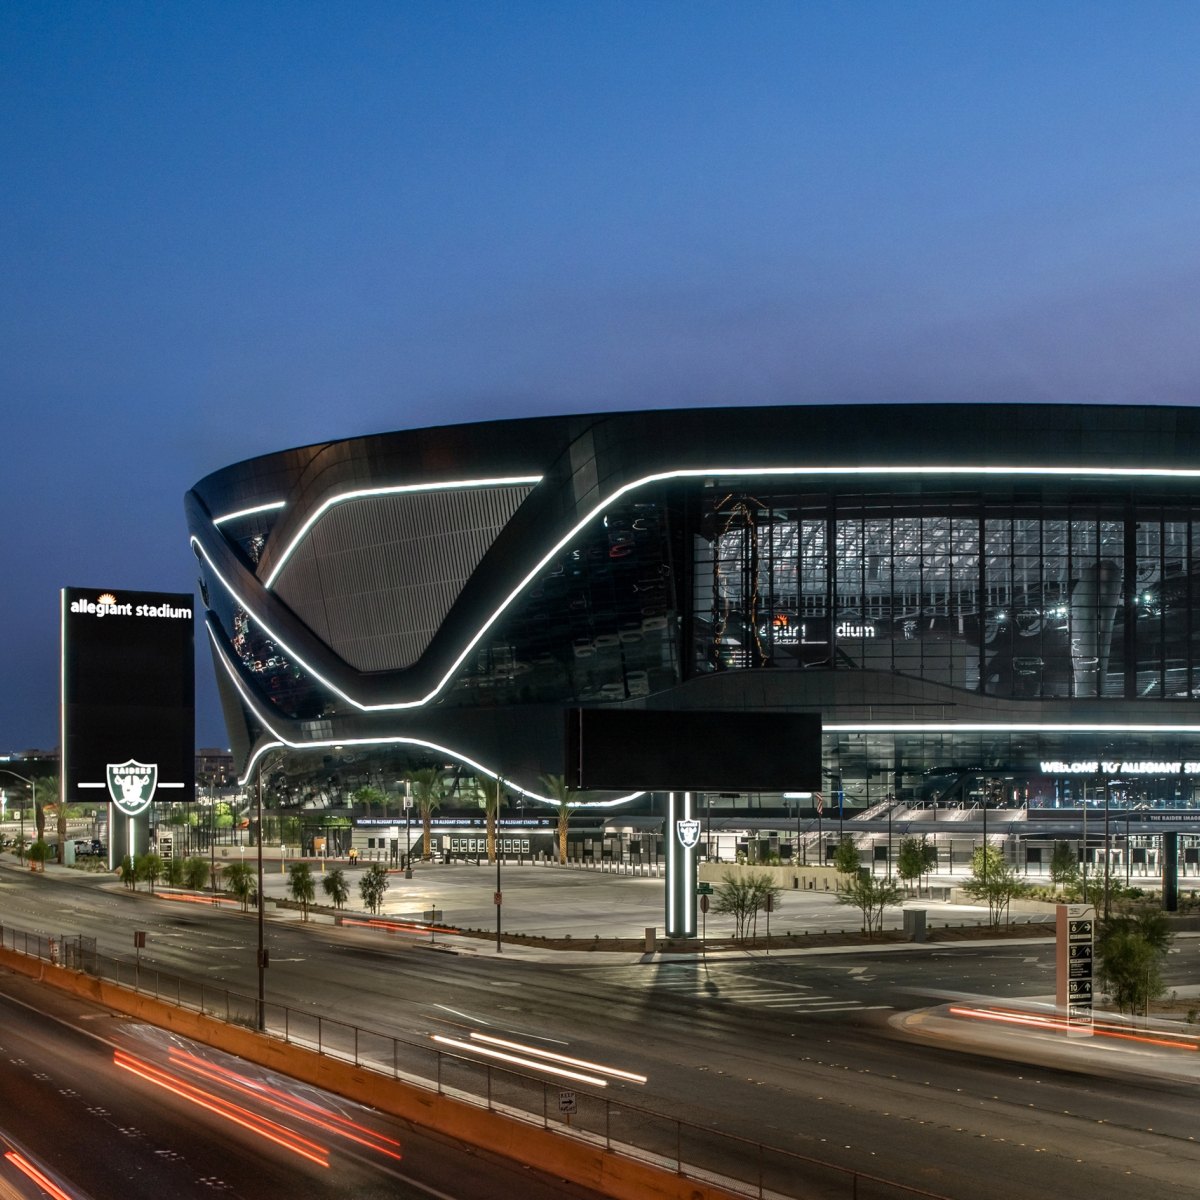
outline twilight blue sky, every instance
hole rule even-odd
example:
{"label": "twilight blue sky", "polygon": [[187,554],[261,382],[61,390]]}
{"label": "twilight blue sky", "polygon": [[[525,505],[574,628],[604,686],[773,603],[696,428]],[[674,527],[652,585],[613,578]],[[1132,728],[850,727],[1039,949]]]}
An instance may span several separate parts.
{"label": "twilight blue sky", "polygon": [[[180,497],[205,472],[260,452],[354,434],[496,416],[688,404],[898,400],[1195,403],[1200,383],[1200,6],[1186,2],[687,2],[425,3],[8,3],[0,7],[0,378],[5,443],[0,484],[5,616],[0,658],[0,752],[57,743],[57,591],[61,585],[189,590],[195,586]],[[198,669],[198,743],[225,744],[206,650]]]}

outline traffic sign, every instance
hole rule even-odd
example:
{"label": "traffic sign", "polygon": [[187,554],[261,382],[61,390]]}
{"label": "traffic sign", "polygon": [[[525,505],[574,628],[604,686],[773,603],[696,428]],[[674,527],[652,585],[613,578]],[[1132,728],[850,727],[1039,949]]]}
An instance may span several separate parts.
{"label": "traffic sign", "polygon": [[696,889],[697,895],[704,896],[713,894],[714,890],[712,884],[707,882],[699,882]]}
{"label": "traffic sign", "polygon": [[494,904],[498,907],[502,905],[502,892],[497,890],[494,894]]}
{"label": "traffic sign", "polygon": [[558,1100],[559,1113],[563,1115],[572,1115],[577,1113],[577,1098],[575,1090],[564,1090],[559,1091],[559,1102]]}

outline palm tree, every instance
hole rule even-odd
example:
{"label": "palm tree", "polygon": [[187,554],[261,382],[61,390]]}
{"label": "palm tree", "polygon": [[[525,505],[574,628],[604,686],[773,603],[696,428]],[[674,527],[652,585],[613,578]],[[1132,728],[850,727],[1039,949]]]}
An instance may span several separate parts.
{"label": "palm tree", "polygon": [[541,777],[542,784],[557,803],[557,825],[559,860],[560,865],[564,865],[567,857],[567,841],[570,816],[579,804],[570,802],[570,790],[563,775],[554,775],[548,774]]}
{"label": "palm tree", "polygon": [[323,889],[333,902],[337,909],[341,909],[349,895],[350,890],[344,870],[340,868],[336,868],[327,874],[322,882]]}
{"label": "palm tree", "polygon": [[437,768],[425,768],[412,773],[413,795],[423,823],[423,836],[422,859],[428,861],[432,856],[432,840],[431,823],[432,813],[441,806],[444,795],[444,789],[441,770]]}
{"label": "palm tree", "polygon": [[352,793],[351,798],[354,802],[364,808],[366,817],[371,818],[373,809],[376,804],[386,811],[386,794],[378,788],[368,784],[358,789]]}
{"label": "palm tree", "polygon": [[247,910],[251,899],[257,896],[257,882],[255,870],[243,861],[233,861],[224,868],[224,886],[226,891],[241,901],[243,911]]}
{"label": "palm tree", "polygon": [[495,862],[497,855],[497,827],[500,810],[507,803],[507,795],[504,789],[503,781],[498,775],[492,785],[485,790],[486,797],[485,806],[487,826],[487,839],[489,862]]}
{"label": "palm tree", "polygon": [[307,922],[308,907],[315,897],[315,884],[310,866],[307,862],[295,862],[288,867],[288,890],[292,900],[301,904],[302,908],[302,920]]}

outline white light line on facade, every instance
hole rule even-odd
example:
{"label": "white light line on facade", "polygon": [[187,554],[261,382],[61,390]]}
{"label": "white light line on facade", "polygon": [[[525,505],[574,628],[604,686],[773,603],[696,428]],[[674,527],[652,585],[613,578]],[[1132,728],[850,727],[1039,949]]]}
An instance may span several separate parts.
{"label": "white light line on facade", "polygon": [[182,782],[160,782],[156,786],[161,789],[183,789],[186,785]]}
{"label": "white light line on facade", "polygon": [[[294,657],[294,661],[344,700],[362,711],[393,711],[422,707],[437,697],[484,636],[522,592],[589,523],[630,492],[649,485],[683,479],[762,477],[824,477],[878,475],[899,476],[1081,476],[1103,478],[1200,478],[1200,469],[1092,467],[886,466],[877,465],[829,467],[716,467],[659,472],[628,482],[595,505],[546,552],[507,595],[452,662],[445,674],[425,696],[412,700],[366,705],[336,688],[262,622],[255,622]],[[193,535],[190,544],[199,549],[211,569],[231,597],[245,609],[251,608],[213,566],[211,559]],[[332,502],[399,489],[365,489],[360,493],[349,493],[326,502]],[[458,484],[412,485],[409,490],[419,488],[480,486],[482,481],[466,481]],[[282,564],[281,560],[264,585],[269,588]],[[305,525],[305,531],[320,514],[320,508]],[[530,482],[526,479],[490,482]],[[290,554],[297,543],[293,542],[285,553]]]}
{"label": "white light line on facade", "polygon": [[286,501],[274,501],[228,513],[212,519],[213,525],[218,526],[224,523],[260,513],[279,510],[286,506]]}
{"label": "white light line on facade", "polygon": [[108,784],[101,782],[79,782],[76,786],[82,789],[99,789],[106,788]]}
{"label": "white light line on facade", "polygon": [[822,733],[1067,733],[1159,733],[1200,734],[1200,725],[1189,724],[1068,722],[946,722],[925,722],[833,723],[822,726]]}
{"label": "white light line on facade", "polygon": [[[252,779],[254,765],[262,755],[271,749],[285,747],[299,750],[351,746],[412,745],[452,758],[493,779],[501,778],[498,773],[457,750],[417,737],[397,735],[374,738],[335,738],[300,741],[289,740],[272,725],[269,716],[262,711],[255,698],[250,695],[226,655],[224,646],[218,641],[210,628],[208,632],[220,662],[248,708],[255,717],[276,740],[260,746],[252,756],[238,782],[243,786]],[[635,800],[646,793],[638,791],[611,800],[599,801],[571,802],[572,808],[609,808]],[[502,780],[506,786],[532,800],[554,808],[559,808],[559,801],[523,787],[505,775]]]}
{"label": "white light line on facade", "polygon": [[479,1041],[506,1049],[523,1052],[547,1059],[566,1066],[593,1070],[604,1075],[642,1084],[648,1080],[646,1076],[586,1060],[579,1059],[473,1031],[470,1035],[472,1041]]}
{"label": "white light line on facade", "polygon": [[270,590],[282,569],[304,537],[318,520],[333,506],[354,500],[386,495],[392,495],[439,491],[462,490],[491,487],[527,485],[536,486],[541,480],[541,476],[516,476],[389,486],[358,489],[326,498],[305,521],[280,555],[274,567],[264,583],[265,587]]}
{"label": "white light line on facade", "polygon": [[565,1078],[601,1087],[607,1087],[607,1081],[597,1076],[592,1076],[558,1067],[544,1061],[512,1055],[496,1050],[440,1035],[431,1035],[434,1042],[467,1052],[530,1068]]}

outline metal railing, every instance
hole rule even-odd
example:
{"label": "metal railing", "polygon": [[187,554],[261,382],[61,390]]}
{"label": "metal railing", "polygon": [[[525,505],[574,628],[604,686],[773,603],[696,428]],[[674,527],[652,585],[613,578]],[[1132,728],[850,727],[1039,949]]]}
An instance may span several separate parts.
{"label": "metal railing", "polygon": [[[266,1036],[583,1141],[701,1182],[710,1183],[750,1197],[823,1200],[948,1200],[941,1195],[699,1125],[606,1095],[562,1086],[456,1052],[267,1000],[263,1007],[261,1030]],[[0,925],[0,945],[7,949],[88,974],[155,999],[241,1027],[260,1029],[259,999],[226,988],[164,972],[140,962],[98,954],[95,939],[76,935],[47,936]]]}

